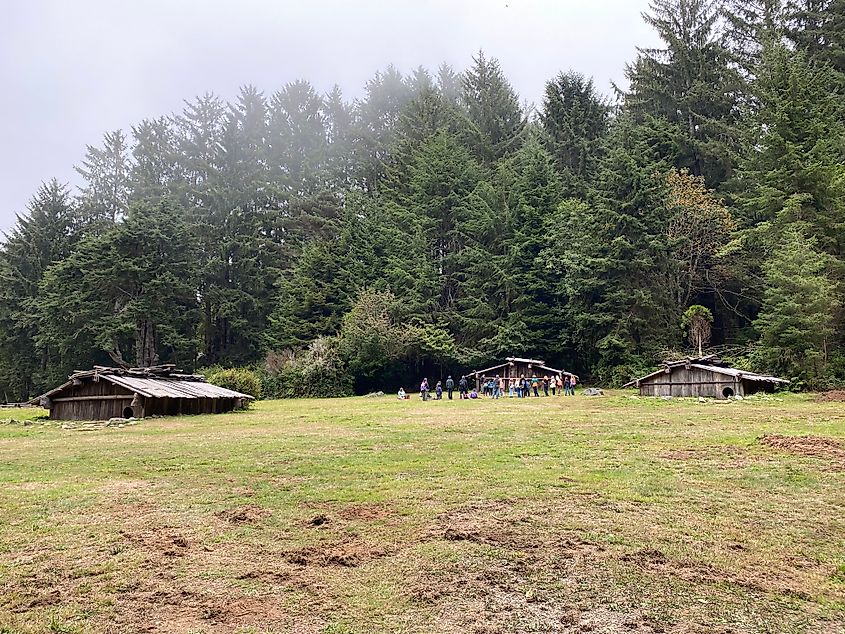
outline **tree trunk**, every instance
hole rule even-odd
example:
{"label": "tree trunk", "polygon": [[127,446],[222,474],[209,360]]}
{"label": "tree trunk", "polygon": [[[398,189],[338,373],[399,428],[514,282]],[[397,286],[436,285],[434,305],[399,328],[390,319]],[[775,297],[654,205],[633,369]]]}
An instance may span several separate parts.
{"label": "tree trunk", "polygon": [[108,350],[107,353],[114,363],[123,368],[128,368],[129,364],[123,359],[123,356],[118,344],[115,342],[112,350]]}
{"label": "tree trunk", "polygon": [[157,364],[159,360],[157,352],[157,340],[155,326],[151,321],[144,319],[138,322],[136,326],[136,363],[138,367],[149,367]]}

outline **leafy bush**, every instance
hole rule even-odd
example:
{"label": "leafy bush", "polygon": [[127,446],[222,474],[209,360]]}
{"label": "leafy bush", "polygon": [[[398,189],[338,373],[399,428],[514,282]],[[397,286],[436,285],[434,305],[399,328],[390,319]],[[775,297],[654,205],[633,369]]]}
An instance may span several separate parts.
{"label": "leafy bush", "polygon": [[338,336],[337,351],[347,365],[351,373],[357,377],[369,379],[383,374],[386,368],[403,356],[405,344],[401,326],[397,321],[398,303],[392,292],[366,289],[359,292],[351,309],[343,317],[341,329]]}
{"label": "leafy bush", "polygon": [[299,351],[291,350],[268,353],[261,376],[263,390],[266,397],[273,398],[306,398],[350,396],[353,392],[353,380],[337,351],[337,338],[320,337],[310,344],[307,349]]}
{"label": "leafy bush", "polygon": [[262,383],[258,373],[252,369],[246,368],[227,368],[214,367],[203,370],[202,373],[208,382],[215,385],[253,396],[257,399],[262,398]]}

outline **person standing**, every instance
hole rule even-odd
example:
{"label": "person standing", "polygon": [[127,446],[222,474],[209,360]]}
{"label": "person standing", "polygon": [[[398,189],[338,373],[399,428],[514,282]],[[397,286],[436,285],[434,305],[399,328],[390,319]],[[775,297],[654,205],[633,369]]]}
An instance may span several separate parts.
{"label": "person standing", "polygon": [[550,378],[550,388],[551,390],[552,396],[556,396],[557,378],[553,376],[551,377]]}
{"label": "person standing", "polygon": [[515,394],[515,382],[513,378],[512,377],[509,381],[508,389],[509,391],[509,398],[513,398]]}
{"label": "person standing", "polygon": [[468,398],[468,382],[466,376],[462,376],[459,382],[459,396],[462,400]]}
{"label": "person standing", "polygon": [[561,375],[558,375],[555,381],[557,389],[559,395],[563,395],[563,380]]}
{"label": "person standing", "polygon": [[424,378],[420,385],[420,395],[423,400],[427,402],[429,393],[429,386],[428,379]]}
{"label": "person standing", "polygon": [[563,382],[564,391],[563,394],[564,396],[568,396],[570,391],[571,384],[570,377],[569,375],[566,375]]}
{"label": "person standing", "polygon": [[544,392],[544,396],[547,397],[549,396],[549,392],[550,382],[548,375],[544,375],[543,379],[542,380],[542,384]]}
{"label": "person standing", "polygon": [[448,400],[452,400],[453,398],[454,382],[450,374],[446,381],[446,388],[447,392]]}
{"label": "person standing", "polygon": [[532,375],[531,382],[531,386],[533,390],[533,396],[535,397],[539,397],[538,387],[539,383],[539,379],[535,376],[537,375]]}
{"label": "person standing", "polygon": [[570,392],[571,396],[575,396],[575,389],[577,382],[577,378],[573,375],[572,375],[570,383]]}

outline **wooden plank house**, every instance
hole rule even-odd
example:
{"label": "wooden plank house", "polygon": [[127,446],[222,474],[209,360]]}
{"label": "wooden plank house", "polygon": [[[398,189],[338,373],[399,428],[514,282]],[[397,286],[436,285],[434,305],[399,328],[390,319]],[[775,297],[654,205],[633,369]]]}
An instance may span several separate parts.
{"label": "wooden plank house", "polygon": [[786,380],[729,367],[722,363],[715,355],[704,357],[664,362],[659,370],[634,380],[623,387],[637,387],[641,396],[668,397],[699,397],[725,399],[737,396],[743,397],[758,392],[773,392],[780,385],[788,383]]}
{"label": "wooden plank house", "polygon": [[154,415],[198,414],[227,412],[242,407],[255,397],[207,383],[203,376],[182,374],[168,366],[129,369],[102,367],[87,371],[78,371],[71,375],[67,382],[35,399],[30,403],[49,409],[51,419],[66,420],[106,420],[113,417],[138,418]]}
{"label": "wooden plank house", "polygon": [[513,357],[507,357],[504,362],[484,369],[474,371],[467,375],[475,380],[475,385],[479,386],[488,380],[497,376],[508,380],[512,378],[517,379],[521,377],[531,378],[533,376],[541,377],[545,375],[557,377],[578,376],[568,372],[547,366],[543,360]]}

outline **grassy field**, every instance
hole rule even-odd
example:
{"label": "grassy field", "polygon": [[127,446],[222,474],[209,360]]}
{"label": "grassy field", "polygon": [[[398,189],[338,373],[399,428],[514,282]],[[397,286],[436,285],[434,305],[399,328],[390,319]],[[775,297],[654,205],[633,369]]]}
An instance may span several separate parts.
{"label": "grassy field", "polygon": [[259,403],[251,411],[227,415],[146,420],[133,427],[74,432],[53,424],[0,424],[0,632],[290,632],[340,634],[367,632],[721,632],[845,632],[845,448],[845,404],[797,396],[721,404],[637,399],[616,392],[610,396],[469,402],[400,402],[389,397]]}

